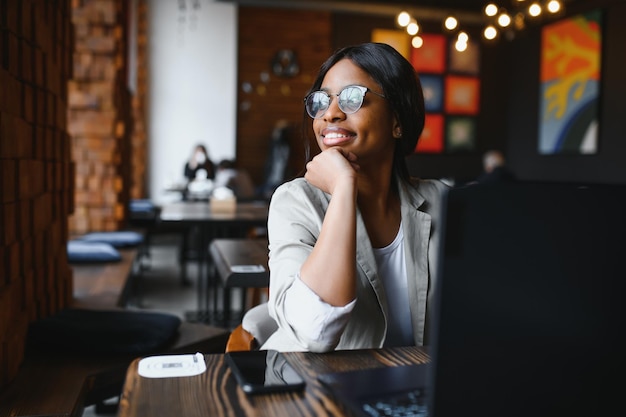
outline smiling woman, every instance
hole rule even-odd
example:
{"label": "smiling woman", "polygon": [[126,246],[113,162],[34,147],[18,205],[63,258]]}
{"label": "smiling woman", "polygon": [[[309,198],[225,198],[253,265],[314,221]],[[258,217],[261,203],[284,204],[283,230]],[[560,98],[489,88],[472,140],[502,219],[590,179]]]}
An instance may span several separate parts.
{"label": "smiling woman", "polygon": [[438,215],[443,184],[439,181],[417,180],[409,177],[404,158],[414,149],[424,125],[424,105],[420,82],[411,64],[391,46],[379,43],[368,43],[340,49],[323,64],[304,101],[311,132],[322,152],[307,162],[305,176],[280,185],[272,197],[268,221],[270,282],[269,313],[278,327],[261,349],[319,351],[423,344],[427,302],[439,231]]}

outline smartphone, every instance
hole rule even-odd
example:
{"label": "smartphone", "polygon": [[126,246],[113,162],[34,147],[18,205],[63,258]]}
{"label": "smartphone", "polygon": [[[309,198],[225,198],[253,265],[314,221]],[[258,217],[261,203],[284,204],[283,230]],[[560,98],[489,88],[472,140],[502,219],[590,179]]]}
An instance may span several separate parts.
{"label": "smartphone", "polygon": [[297,373],[280,352],[272,350],[258,350],[256,351],[247,351],[229,352],[225,354],[226,360],[239,385],[246,394],[255,394],[292,391],[301,391],[305,385],[304,379]]}

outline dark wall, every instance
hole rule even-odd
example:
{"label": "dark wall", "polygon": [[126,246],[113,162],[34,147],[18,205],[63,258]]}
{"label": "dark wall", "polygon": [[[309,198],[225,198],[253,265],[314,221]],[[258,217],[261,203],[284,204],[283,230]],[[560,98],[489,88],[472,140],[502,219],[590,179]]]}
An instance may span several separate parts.
{"label": "dark wall", "polygon": [[528,36],[512,43],[510,52],[511,94],[509,102],[508,126],[507,130],[508,142],[507,152],[510,166],[521,179],[560,181],[615,183],[626,183],[626,107],[623,102],[626,95],[626,27],[623,23],[623,17],[626,13],[626,3],[622,1],[604,6],[603,26],[602,79],[600,99],[600,119],[598,153],[593,155],[538,155],[537,148],[538,114],[537,108],[539,79],[538,75],[539,61],[540,31],[536,30]]}

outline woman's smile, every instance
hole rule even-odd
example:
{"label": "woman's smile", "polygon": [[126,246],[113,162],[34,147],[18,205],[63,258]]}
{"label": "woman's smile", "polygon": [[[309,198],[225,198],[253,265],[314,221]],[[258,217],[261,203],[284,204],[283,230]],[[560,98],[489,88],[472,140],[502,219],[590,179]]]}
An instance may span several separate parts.
{"label": "woman's smile", "polygon": [[353,132],[349,131],[345,129],[337,128],[324,128],[321,133],[321,137],[324,145],[328,147],[341,145],[345,143],[353,140],[357,135]]}

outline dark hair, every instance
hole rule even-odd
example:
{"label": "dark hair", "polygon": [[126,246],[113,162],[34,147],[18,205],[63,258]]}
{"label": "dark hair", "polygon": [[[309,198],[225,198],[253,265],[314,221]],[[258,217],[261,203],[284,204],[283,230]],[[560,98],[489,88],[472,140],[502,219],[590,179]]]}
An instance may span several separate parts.
{"label": "dark hair", "polygon": [[[398,52],[391,46],[381,43],[365,43],[358,45],[348,46],[338,50],[323,63],[311,88],[307,94],[320,89],[323,80],[330,68],[342,59],[348,59],[371,76],[374,81],[379,84],[393,112],[398,119],[402,130],[402,138],[396,141],[394,156],[394,169],[401,179],[409,179],[405,157],[413,153],[424,127],[425,118],[423,92],[418,76],[412,65]],[[309,119],[305,111],[304,118]],[[307,126],[306,121],[302,126]]]}

